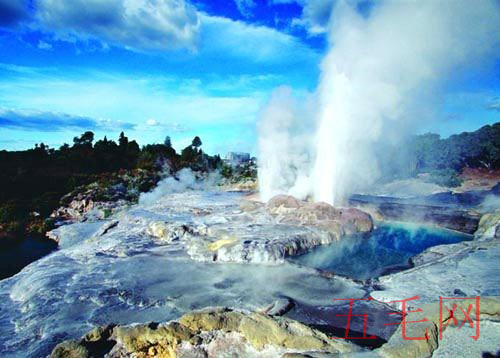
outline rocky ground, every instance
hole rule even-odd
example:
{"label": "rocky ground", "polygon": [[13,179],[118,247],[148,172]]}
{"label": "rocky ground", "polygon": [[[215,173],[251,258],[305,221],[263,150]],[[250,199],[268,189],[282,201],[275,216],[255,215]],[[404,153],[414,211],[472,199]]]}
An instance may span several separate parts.
{"label": "rocky ground", "polygon": [[[463,339],[471,339],[468,335],[475,335],[475,330],[465,326],[462,334],[453,324],[453,318],[449,312],[444,313],[441,319],[444,325],[452,323],[443,330],[443,337],[449,342],[444,345],[439,338],[439,306],[435,304],[422,305],[422,312],[408,314],[408,321],[428,320],[408,325],[406,332],[407,337],[419,337],[427,331],[429,336],[428,340],[406,340],[402,338],[402,328],[398,329],[387,342],[379,348],[371,351],[346,340],[332,339],[324,333],[301,323],[287,318],[260,313],[243,312],[226,308],[212,308],[185,314],[178,320],[162,324],[149,324],[122,326],[107,326],[94,329],[79,340],[68,340],[57,345],[52,352],[51,357],[85,357],[106,355],[110,357],[217,357],[226,356],[249,357],[334,357],[338,356],[381,357],[478,356],[495,355],[498,341],[498,328],[500,328],[500,297],[483,297],[480,308],[482,331],[476,344],[463,345]],[[453,302],[461,307],[468,307],[469,301],[460,299]],[[459,311],[453,314],[456,319],[461,321],[465,319],[464,314]],[[475,321],[478,313],[475,308],[469,312],[470,319]]]}
{"label": "rocky ground", "polygon": [[104,219],[109,216],[114,212],[128,205],[137,203],[139,197],[142,192],[146,192],[154,188],[163,176],[161,172],[139,169],[131,171],[124,171],[107,175],[103,175],[98,181],[80,187],[62,197],[60,201],[61,206],[52,213],[50,217],[58,224],[63,224],[84,221],[90,218]]}
{"label": "rocky ground", "polygon": [[[319,320],[313,316],[319,312],[303,302],[281,299],[263,310],[256,312],[241,311],[227,308],[211,308],[186,314],[177,320],[155,325],[108,326],[92,331],[79,340],[64,341],[51,352],[53,357],[77,356],[88,357],[100,350],[110,356],[219,357],[228,354],[232,356],[293,357],[318,357],[343,355],[351,356],[411,357],[450,356],[481,356],[497,353],[500,334],[500,286],[497,280],[500,270],[497,264],[500,254],[500,211],[483,216],[474,241],[431,248],[413,259],[415,268],[379,278],[369,284],[364,297],[373,297],[378,304],[385,304],[385,313],[395,313],[401,310],[401,302],[389,303],[418,295],[419,299],[410,301],[408,310],[422,309],[422,311],[408,314],[407,321],[426,321],[407,324],[405,334],[409,337],[423,336],[427,329],[429,340],[403,340],[402,326],[381,333],[381,326],[375,331],[386,339],[374,349],[363,348],[352,341],[333,340],[317,322],[328,322],[333,311],[337,314],[346,306],[322,306]],[[449,324],[439,339],[440,321],[438,299],[440,297],[455,297],[454,303],[466,309],[471,301],[465,298],[480,296],[480,338],[476,341],[471,340],[476,330],[466,325],[461,332],[453,322],[450,312],[445,311],[442,318],[443,325]],[[288,197],[278,197],[267,206],[287,215],[298,209],[295,201]],[[382,311],[373,304],[361,306],[370,316]],[[469,313],[472,321],[476,320],[478,315],[475,306]],[[466,318],[458,309],[455,316],[459,323]],[[350,329],[359,331],[361,322],[354,322]],[[374,325],[372,321],[368,326],[368,335],[373,333]],[[392,321],[380,315],[376,318],[388,322]]]}
{"label": "rocky ground", "polygon": [[394,180],[382,183],[378,182],[367,190],[366,194],[377,196],[384,196],[401,198],[420,197],[429,196],[434,194],[450,192],[455,193],[464,193],[472,191],[489,191],[500,182],[500,171],[496,170],[488,170],[468,168],[464,168],[458,177],[460,181],[460,186],[450,187],[436,184],[429,181],[428,174],[421,174],[416,177],[404,179]]}
{"label": "rocky ground", "polygon": [[[369,215],[357,209],[349,209],[339,210],[325,203],[312,203],[302,202],[290,196],[283,195],[272,198],[265,206],[259,203],[246,201],[241,204],[239,209],[225,216],[223,220],[209,218],[211,212],[203,212],[212,226],[194,229],[195,237],[189,240],[187,252],[193,259],[203,261],[268,263],[274,264],[283,262],[286,257],[303,253],[318,245],[327,244],[340,239],[346,235],[357,233],[369,233],[373,228],[373,221]],[[172,231],[167,227],[161,233]],[[200,239],[200,235],[205,237]]]}
{"label": "rocky ground", "polygon": [[252,313],[220,308],[193,312],[183,315],[179,320],[163,324],[108,327],[94,330],[78,341],[67,341],[56,346],[52,353],[52,357],[87,357],[93,354],[115,356],[127,356],[134,355],[138,357],[154,356],[159,357],[181,357],[260,356],[264,357],[293,356],[308,352],[314,354],[318,352],[338,354],[363,351],[362,349],[351,343],[341,340],[333,340],[323,333],[298,322],[282,317],[275,317],[260,313]]}
{"label": "rocky ground", "polygon": [[[104,216],[85,214],[83,219],[54,230],[49,234],[59,242],[59,250],[27,267],[17,275],[0,282],[0,350],[3,356],[44,356],[50,354],[57,357],[124,356],[208,357],[231,356],[305,356],[320,357],[337,354],[418,357],[445,354],[454,350],[452,344],[475,353],[495,352],[500,318],[497,298],[500,294],[498,259],[500,255],[500,212],[491,212],[478,220],[475,240],[441,247],[433,247],[412,259],[415,268],[374,279],[359,281],[291,263],[286,258],[338,240],[347,240],[353,234],[368,236],[374,225],[371,215],[360,210],[335,208],[327,204],[303,202],[289,196],[279,196],[266,203],[245,199],[245,193],[199,190],[189,190],[158,196],[152,195],[126,210],[117,210]],[[436,303],[440,295],[446,297],[481,296],[481,327],[484,338],[476,345],[465,339],[462,332],[448,327],[442,341],[436,338]],[[392,322],[401,305],[390,302],[416,296],[420,297],[411,307],[422,307],[432,339],[427,341],[406,341],[401,339],[401,326],[383,324]],[[355,314],[369,313],[367,332],[376,335],[376,339],[361,346],[359,341],[331,340],[332,335],[342,336],[345,321],[348,303],[333,298],[365,299],[354,304]],[[363,329],[362,317],[353,319],[351,329],[359,334]],[[422,327],[416,323],[409,332],[419,336]]]}
{"label": "rocky ground", "polygon": [[[229,306],[251,311],[263,308],[287,294],[292,295],[294,300],[314,305],[330,303],[335,291],[349,297],[359,297],[365,294],[362,285],[343,278],[334,280],[319,274],[313,269],[297,266],[284,261],[284,257],[299,249],[320,244],[320,240],[337,240],[344,226],[346,231],[357,227],[371,229],[371,221],[367,215],[361,215],[361,219],[351,213],[344,214],[332,209],[318,220],[338,223],[330,229],[278,223],[283,214],[272,214],[271,210],[285,210],[287,205],[259,206],[253,214],[240,209],[242,194],[204,191],[189,191],[162,196],[159,200],[134,206],[102,220],[93,219],[62,226],[51,234],[59,238],[59,250],[31,264],[18,274],[0,282],[0,349],[4,356],[39,356],[48,354],[55,345],[66,338],[77,337],[94,326],[111,323],[126,324],[135,322],[164,321],[177,318],[193,309],[214,306]],[[241,236],[237,243],[225,244],[226,233],[233,237]],[[265,265],[252,264],[260,257],[274,258]],[[244,254],[250,239],[253,256]],[[223,262],[224,256],[247,264]],[[308,230],[316,235],[307,240],[302,234]],[[231,246],[234,253],[243,250],[234,256],[225,256]],[[293,241],[281,232],[293,233]],[[273,222],[277,225],[274,232],[270,230]],[[258,230],[265,230],[266,236],[261,236]],[[256,221],[248,221],[255,214]],[[252,234],[252,225],[257,232]],[[289,219],[299,220],[300,216]],[[213,264],[214,255],[218,258]]]}
{"label": "rocky ground", "polygon": [[55,191],[51,191],[35,195],[28,201],[23,197],[0,204],[0,243],[9,243],[13,244],[20,243],[29,236],[37,236],[44,237],[47,232],[62,224],[87,220],[88,216],[103,218],[128,205],[137,203],[140,193],[149,191],[167,174],[156,170],[148,169],[133,169],[114,172],[89,175],[83,175],[74,181],[90,182],[90,184],[79,186],[65,195],[63,187]]}
{"label": "rocky ground", "polygon": [[446,190],[427,195],[411,196],[402,196],[395,193],[391,196],[363,195],[353,195],[349,200],[349,204],[369,212],[376,220],[393,220],[426,223],[469,234],[474,234],[478,228],[481,217],[500,206],[500,183],[491,184],[486,188],[480,186],[473,190],[463,192]]}

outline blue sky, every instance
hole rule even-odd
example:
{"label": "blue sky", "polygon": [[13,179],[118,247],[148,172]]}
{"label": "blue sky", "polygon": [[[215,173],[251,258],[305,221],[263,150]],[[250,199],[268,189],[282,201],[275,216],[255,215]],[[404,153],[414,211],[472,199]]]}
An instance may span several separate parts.
{"label": "blue sky", "polygon": [[[194,135],[199,135],[204,143],[203,148],[210,153],[224,153],[229,150],[256,151],[256,122],[273,89],[279,86],[291,86],[297,97],[306,97],[317,85],[321,60],[327,50],[325,30],[332,7],[332,0],[71,0],[0,0],[0,149],[26,149],[41,141],[55,148],[86,130],[94,131],[97,137],[117,138],[121,130],[141,144],[160,142],[169,134],[176,149],[187,145]],[[500,59],[495,59],[490,67],[457,75],[448,85],[446,98],[440,105],[444,120],[420,131],[433,130],[445,135],[464,130],[473,130],[485,124],[498,121],[500,116]],[[357,10],[367,17],[375,5],[370,1],[358,1]]]}

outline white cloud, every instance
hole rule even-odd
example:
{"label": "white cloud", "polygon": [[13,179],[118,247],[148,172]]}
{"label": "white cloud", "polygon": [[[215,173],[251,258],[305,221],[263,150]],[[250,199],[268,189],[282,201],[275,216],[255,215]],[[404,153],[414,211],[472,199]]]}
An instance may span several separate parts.
{"label": "white cloud", "polygon": [[159,124],[158,121],[154,120],[156,119],[151,118],[147,120],[146,123],[149,126],[157,126]]}
{"label": "white cloud", "polygon": [[70,1],[60,0],[39,0],[38,5],[38,17],[42,25],[48,31],[55,31],[57,36],[68,39],[75,38],[96,38],[100,40],[138,50],[163,50],[181,48],[195,48],[200,25],[197,13],[195,8],[183,0],[74,0]]}
{"label": "white cloud", "polygon": [[235,3],[238,9],[243,16],[248,18],[252,16],[252,11],[256,4],[253,0],[234,0]]}
{"label": "white cloud", "polygon": [[319,58],[318,54],[313,50],[295,37],[264,26],[250,25],[240,21],[236,21],[226,18],[201,14],[201,18],[203,29],[201,39],[201,44],[200,53],[217,57],[222,60],[223,58],[244,59],[254,63],[261,63],[285,65],[304,63],[304,65],[311,65],[311,61],[316,63]]}
{"label": "white cloud", "polygon": [[271,0],[272,4],[276,5],[296,3],[303,7],[301,17],[292,20],[292,25],[303,27],[307,30],[310,35],[316,35],[325,33],[327,30],[332,11],[337,0]]}
{"label": "white cloud", "polygon": [[104,130],[112,128],[132,129],[135,125],[128,123],[99,118],[99,119],[88,117],[71,115],[66,113],[54,112],[49,111],[10,109],[0,107],[0,127],[6,129],[18,129],[30,131],[54,132],[68,129],[91,130],[99,129]]}
{"label": "white cloud", "polygon": [[[65,113],[96,118],[102,117],[134,123],[135,129],[126,133],[132,138],[137,138],[141,143],[162,142],[166,134],[182,133],[188,138],[195,134],[202,136],[219,131],[207,144],[224,148],[236,137],[244,137],[248,148],[252,149],[255,136],[248,131],[254,130],[255,119],[271,88],[284,83],[293,84],[301,89],[307,81],[314,81],[319,54],[297,38],[265,26],[248,25],[243,22],[197,13],[200,24],[200,45],[196,51],[182,54],[184,72],[176,73],[180,57],[171,54],[158,56],[156,61],[174,65],[168,73],[158,73],[158,69],[152,68],[151,75],[144,75],[144,71],[117,67],[124,73],[110,72],[105,73],[90,70],[84,65],[78,69],[65,67],[55,68],[33,68],[0,63],[0,70],[8,72],[8,76],[0,77],[0,105],[15,108],[31,108],[43,111]],[[117,23],[113,18],[96,20],[97,15],[83,22],[102,23],[100,28],[91,28],[93,36],[111,36],[109,26]],[[84,26],[77,22],[72,23],[73,29],[80,29]],[[108,6],[116,6],[117,0],[112,0]],[[303,71],[311,75],[303,80]],[[221,141],[220,131],[226,133]],[[152,127],[153,122],[147,119],[157,121],[157,125]],[[53,141],[67,139],[62,137]]]}
{"label": "white cloud", "polygon": [[320,34],[326,32],[331,15],[335,2],[335,0],[312,0],[305,3],[303,9],[301,19],[300,21],[304,24],[310,34]]}
{"label": "white cloud", "polygon": [[500,96],[498,97],[494,97],[489,100],[486,107],[489,110],[496,111],[500,111]]}
{"label": "white cloud", "polygon": [[[175,121],[177,117],[173,114],[172,118],[168,117],[161,118],[157,120],[153,118],[150,118],[143,123],[138,124],[133,128],[138,132],[163,133],[178,134],[191,131],[193,127]],[[157,114],[159,112],[153,111]]]}
{"label": "white cloud", "polygon": [[[141,144],[163,142],[165,135],[171,135],[175,145],[179,147],[178,136],[189,138],[198,135],[207,139],[204,149],[210,150],[217,146],[225,147],[226,140],[239,136],[238,128],[253,127],[256,116],[265,98],[265,93],[241,93],[237,96],[212,95],[204,92],[204,85],[187,93],[179,92],[178,88],[183,86],[181,78],[173,78],[158,76],[144,76],[131,79],[126,75],[112,75],[105,73],[82,74],[78,79],[69,76],[53,77],[50,73],[31,71],[29,77],[20,72],[17,78],[0,78],[0,106],[21,110],[25,108],[36,109],[38,113],[64,113],[71,117],[96,118],[107,118],[109,122],[100,120],[95,126],[97,136],[112,135],[122,129],[111,124],[125,121],[131,124],[126,132],[129,137],[137,139]],[[44,142],[49,143],[67,140],[76,134],[73,132],[56,137],[43,137]],[[16,130],[19,137],[23,136],[24,131],[22,127],[13,125],[9,121],[9,128]],[[227,130],[227,134],[222,139],[220,135],[211,134],[221,130]],[[158,126],[150,126],[146,123],[149,118],[156,121]],[[245,141],[250,142],[254,141],[254,136],[246,133]],[[0,132],[0,139],[12,137],[12,134]],[[90,122],[81,122],[81,128],[94,125]]]}
{"label": "white cloud", "polygon": [[44,41],[40,40],[37,47],[40,49],[45,50],[50,50],[52,49],[52,45]]}
{"label": "white cloud", "polygon": [[[297,38],[269,27],[250,24],[240,21],[235,21],[228,18],[208,15],[198,11],[185,0],[74,0],[70,2],[62,0],[39,0],[35,16],[41,30],[59,40],[73,42],[86,43],[88,50],[105,49],[110,45],[119,46],[138,51],[160,51],[187,48],[197,57],[207,56],[213,60],[230,62],[244,60],[254,64],[258,63],[281,64],[285,65],[312,62],[317,63],[319,58],[317,53]],[[255,6],[254,0],[235,0],[243,14],[249,15],[249,11]],[[50,45],[46,39],[38,44],[40,48],[47,49]]]}

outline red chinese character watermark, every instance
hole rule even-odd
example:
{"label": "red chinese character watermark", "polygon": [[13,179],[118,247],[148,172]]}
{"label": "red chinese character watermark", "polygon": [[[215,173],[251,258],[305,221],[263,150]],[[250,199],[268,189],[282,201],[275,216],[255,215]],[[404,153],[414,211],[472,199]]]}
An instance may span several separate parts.
{"label": "red chinese character watermark", "polygon": [[443,313],[442,309],[444,300],[458,300],[456,299],[463,300],[468,299],[476,301],[476,308],[475,312],[476,334],[475,336],[468,336],[477,341],[479,337],[479,322],[480,306],[479,304],[480,296],[463,298],[444,298],[439,295],[439,340],[442,340],[442,332],[448,325],[452,320],[456,328],[458,324],[457,319],[455,315],[456,308],[459,307],[462,312],[464,316],[462,323],[458,329],[462,327],[465,322],[468,322],[471,328],[473,328],[473,322],[470,316],[471,311],[474,306],[470,303],[466,312],[459,306],[454,303],[451,311],[445,306],[444,306],[450,315],[450,316],[443,328]]}
{"label": "red chinese character watermark", "polygon": [[406,311],[406,302],[408,301],[415,300],[419,299],[418,295],[407,299],[395,301],[390,301],[386,303],[402,302],[402,312],[391,312],[386,314],[402,314],[402,321],[400,322],[384,324],[385,325],[389,325],[402,324],[402,335],[404,340],[429,340],[428,329],[427,326],[425,332],[425,337],[406,337],[406,324],[411,323],[427,322],[428,320],[425,318],[421,320],[417,321],[406,321],[406,313],[418,312],[422,312],[422,309],[418,308],[417,310],[413,311]]}
{"label": "red chinese character watermark", "polygon": [[[369,297],[365,299],[333,299],[336,300],[348,300],[350,301],[348,314],[346,315],[335,315],[339,317],[342,316],[346,316],[347,320],[345,332],[345,337],[332,337],[332,339],[374,339],[376,338],[373,334],[369,337],[366,336],[367,320],[368,313],[365,313],[361,315],[353,315],[352,312],[353,304],[354,300],[367,300],[369,301],[374,299],[371,297]],[[351,318],[351,317],[360,316],[364,317],[363,326],[363,337],[350,337],[348,336]]]}
{"label": "red chinese character watermark", "polygon": [[[480,296],[463,298],[464,297],[444,298],[439,295],[439,340],[442,340],[442,332],[447,327],[450,322],[454,322],[455,327],[459,325],[455,314],[457,307],[463,312],[464,319],[458,329],[462,327],[467,321],[472,329],[475,325],[470,315],[473,307],[470,303],[466,311],[454,303],[451,310],[447,307],[443,305],[444,300],[465,300],[467,299],[476,301],[475,314],[476,336],[468,336],[476,340],[479,338],[479,324],[480,306],[479,304]],[[346,329],[344,337],[332,337],[332,339],[376,339],[375,335],[366,336],[367,322],[368,313],[356,315],[352,315],[353,302],[356,300],[373,300],[372,296],[365,299],[333,299],[336,300],[350,300],[348,315],[335,315],[339,317],[343,316],[347,317]],[[410,337],[406,336],[406,324],[413,323],[428,322],[427,318],[415,321],[406,321],[407,313],[422,312],[422,309],[410,310],[406,310],[406,302],[420,299],[418,295],[406,299],[386,302],[391,303],[402,302],[402,312],[389,312],[388,315],[397,314],[402,314],[402,322],[396,322],[383,324],[384,326],[402,324],[402,335],[404,340],[429,340],[428,327],[425,328],[425,335],[421,337]],[[359,317],[364,317],[363,326],[363,337],[349,337],[349,330],[352,317]],[[450,315],[445,317],[446,322],[443,322],[443,306]],[[442,323],[445,323],[444,328]]]}

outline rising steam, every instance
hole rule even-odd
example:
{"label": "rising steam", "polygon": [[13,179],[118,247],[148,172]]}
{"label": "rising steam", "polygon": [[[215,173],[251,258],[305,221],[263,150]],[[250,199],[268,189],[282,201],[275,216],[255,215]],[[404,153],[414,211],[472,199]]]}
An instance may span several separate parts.
{"label": "rising steam", "polygon": [[[494,0],[474,1],[452,1],[384,2],[375,4],[370,15],[365,17],[357,12],[351,2],[338,1],[332,12],[329,35],[330,49],[322,63],[320,83],[314,96],[315,110],[308,114],[315,119],[311,123],[302,115],[289,90],[278,89],[263,112],[259,125],[259,180],[262,198],[266,200],[274,194],[287,192],[302,197],[312,195],[315,200],[338,204],[350,193],[372,183],[379,175],[375,146],[384,141],[392,141],[411,131],[417,121],[432,117],[433,109],[447,79],[468,67],[481,65],[500,42],[500,4]],[[307,138],[303,122],[309,123],[305,127],[316,131]]]}

